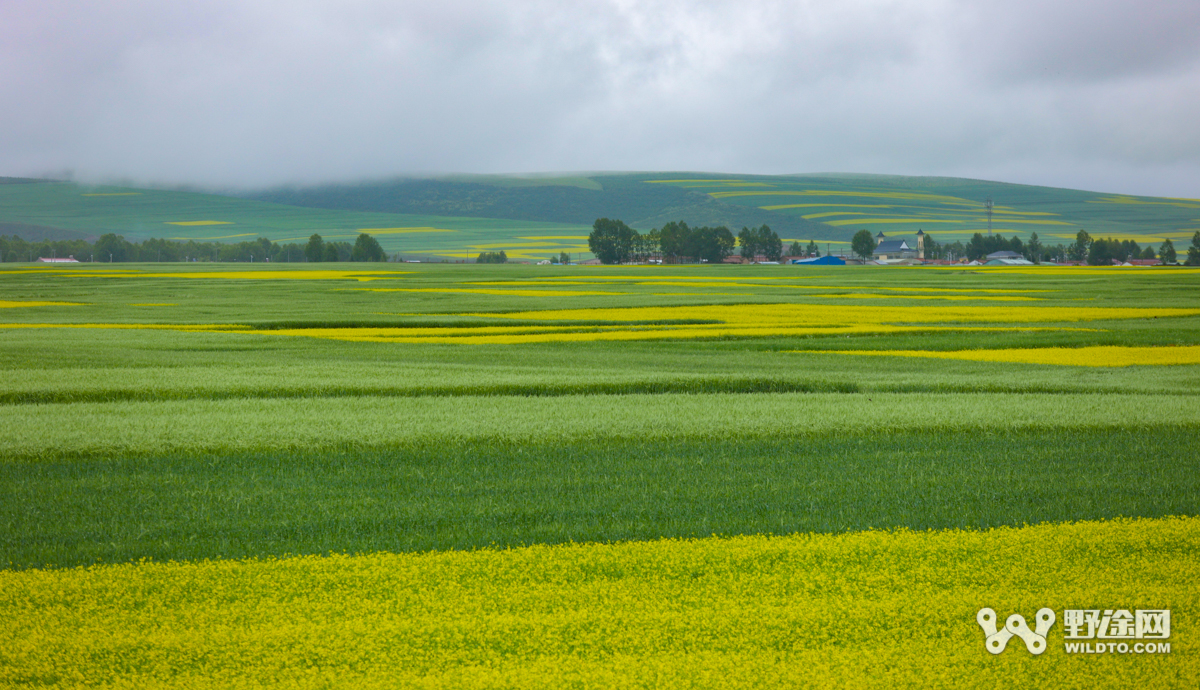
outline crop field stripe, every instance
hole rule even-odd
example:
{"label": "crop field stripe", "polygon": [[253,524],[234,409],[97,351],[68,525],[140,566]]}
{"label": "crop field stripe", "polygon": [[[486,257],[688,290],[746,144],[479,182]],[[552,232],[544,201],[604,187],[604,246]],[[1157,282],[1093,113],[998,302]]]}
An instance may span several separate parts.
{"label": "crop field stripe", "polygon": [[[870,532],[840,535],[756,536],[616,544],[585,544],[451,553],[342,555],[186,563],[143,563],[49,571],[0,572],[0,683],[82,680],[100,684],[189,687],[218,680],[231,687],[273,684],[378,686],[559,688],[566,677],[582,686],[799,687],[927,686],[938,677],[957,687],[1039,687],[1077,676],[1079,661],[1063,653],[1061,623],[1050,631],[1051,647],[1040,658],[1012,648],[1000,660],[986,653],[975,613],[985,605],[1029,618],[1041,607],[1061,610],[1085,605],[1169,608],[1175,624],[1200,618],[1200,593],[1173,583],[1200,581],[1200,519],[1175,518],[1062,524],[982,531]],[[1196,641],[1185,626],[1172,629],[1172,653],[1141,660],[1109,654],[1087,659],[1087,675],[1117,687],[1153,687],[1169,676],[1182,688],[1200,683]]]}
{"label": "crop field stripe", "polygon": [[979,361],[1043,364],[1098,367],[1151,366],[1200,364],[1200,346],[1162,347],[1140,347],[1097,346],[1078,348],[1035,348],[992,350],[942,351],[912,350],[873,351],[869,350],[845,351],[841,353],[873,356],[917,357]]}
{"label": "crop field stripe", "polygon": [[778,434],[779,429],[803,430],[798,436],[841,431],[850,419],[869,420],[873,432],[928,428],[1013,430],[1025,428],[1132,427],[1165,424],[1193,427],[1200,424],[1200,408],[1190,396],[966,393],[959,394],[903,393],[844,394],[838,393],[762,393],[693,395],[668,393],[656,395],[569,396],[554,398],[519,398],[496,396],[218,400],[186,400],[10,406],[5,409],[6,425],[22,433],[0,437],[0,454],[9,459],[88,455],[258,451],[265,449],[296,450],[317,446],[371,448],[419,440],[492,439],[517,443],[547,437],[583,442],[599,438],[666,438],[692,436],[717,440]]}
{"label": "crop field stripe", "polygon": [[1193,452],[1198,427],[1167,423],[1099,426],[974,428],[838,431],[715,438],[699,432],[684,436],[602,437],[585,441],[549,432],[536,439],[405,437],[376,449],[322,438],[288,451],[266,441],[259,450],[211,452],[151,448],[149,452],[5,461],[0,469],[0,568],[57,567],[154,559],[181,560],[338,552],[412,551],[744,534],[853,531],[876,527],[975,528],[1135,516],[1195,515],[1200,501],[1200,457]]}

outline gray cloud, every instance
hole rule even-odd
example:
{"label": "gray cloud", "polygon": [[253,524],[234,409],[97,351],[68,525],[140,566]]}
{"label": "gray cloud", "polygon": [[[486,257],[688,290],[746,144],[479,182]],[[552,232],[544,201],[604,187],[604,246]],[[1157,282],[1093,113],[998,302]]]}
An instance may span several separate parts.
{"label": "gray cloud", "polygon": [[7,105],[0,113],[0,175],[36,174],[71,169],[86,177],[223,185],[256,185],[360,178],[416,172],[510,172],[558,170],[708,170],[738,172],[846,171],[958,175],[1149,194],[1200,196],[1200,37],[1200,6],[1192,2],[1099,2],[1081,11],[1078,3],[886,0],[723,2],[656,0],[565,3],[544,0],[419,2],[274,0],[83,3],[11,0],[0,11],[0,88]]}

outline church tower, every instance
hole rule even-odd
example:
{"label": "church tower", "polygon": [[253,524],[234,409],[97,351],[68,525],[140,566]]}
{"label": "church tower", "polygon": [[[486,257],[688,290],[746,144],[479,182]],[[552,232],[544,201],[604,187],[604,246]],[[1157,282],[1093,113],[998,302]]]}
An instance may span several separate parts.
{"label": "church tower", "polygon": [[925,258],[925,235],[920,228],[916,234],[917,238],[917,250],[919,259],[924,260]]}

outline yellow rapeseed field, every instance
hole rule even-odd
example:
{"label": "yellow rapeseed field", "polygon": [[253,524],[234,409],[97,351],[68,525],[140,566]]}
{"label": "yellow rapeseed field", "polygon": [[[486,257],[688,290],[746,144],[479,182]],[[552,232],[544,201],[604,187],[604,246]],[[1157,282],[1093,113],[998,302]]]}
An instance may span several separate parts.
{"label": "yellow rapeseed field", "polygon": [[951,196],[906,192],[832,191],[828,190],[797,190],[793,191],[726,191],[710,192],[709,195],[715,198],[724,198],[750,196],[795,196],[818,197],[851,197],[927,201],[978,208],[983,208],[981,203]]}
{"label": "yellow rapeseed field", "polygon": [[608,295],[622,295],[630,293],[603,291],[592,291],[541,289],[536,290],[473,288],[353,288],[357,291],[387,292],[428,293],[461,293],[491,295],[536,297],[543,296],[585,296]]}
{"label": "yellow rapeseed field", "polygon": [[427,226],[414,226],[412,227],[367,228],[359,229],[358,232],[382,235],[389,234],[439,233],[456,232],[456,230],[439,228]]}
{"label": "yellow rapeseed field", "polygon": [[[1084,327],[1046,325],[1127,319],[1200,315],[1200,309],[1168,308],[1042,307],[1024,306],[875,306],[791,304],[752,304],[547,310],[501,313],[476,313],[468,315],[493,319],[500,325],[505,320],[548,321],[545,327],[507,328],[503,326],[398,328],[337,328],[256,330],[244,325],[228,324],[0,324],[0,328],[75,328],[150,329],[239,333],[274,336],[300,336],[339,340],[406,343],[504,344],[543,342],[618,341],[742,337],[768,337],[845,334],[968,331],[1091,330]],[[460,291],[477,293],[540,296],[554,291],[466,289],[418,289],[417,291]],[[614,294],[601,292],[559,291],[563,294]]]}
{"label": "yellow rapeseed field", "polygon": [[842,351],[837,354],[913,357],[978,361],[1101,367],[1122,367],[1134,365],[1169,365],[1200,364],[1200,346],[1153,347],[1099,346],[1064,348],[1059,347],[1016,349],[988,349],[953,351],[903,350],[857,351]]}
{"label": "yellow rapeseed field", "polygon": [[786,304],[749,304],[745,305],[716,305],[546,310],[477,315],[522,320],[659,321],[689,319],[719,320],[722,324],[759,327],[774,326],[824,326],[929,323],[1004,323],[1008,324],[1089,321],[1198,315],[1200,308],[1133,308],[1009,306],[885,306]]}
{"label": "yellow rapeseed field", "polygon": [[867,293],[840,293],[838,294],[820,294],[812,296],[817,297],[864,299],[900,299],[933,300],[980,301],[1038,301],[1043,298],[1020,296],[994,296],[956,295],[949,294],[927,295],[895,294]]}
{"label": "yellow rapeseed field", "polygon": [[856,225],[874,224],[913,223],[929,224],[934,223],[962,223],[967,221],[960,220],[932,219],[928,218],[878,218],[874,219],[854,219],[831,221],[826,221],[826,224],[835,226]]}
{"label": "yellow rapeseed field", "polygon": [[[1193,552],[1200,538],[1200,518],[1166,518],[1074,523],[976,531],[877,531],[836,535],[756,536],[412,554],[329,555],[230,561],[104,565],[62,570],[0,571],[0,685],[139,687],[416,687],[423,688],[700,687],[723,688],[797,687],[1196,687],[1200,682],[1196,621],[1200,616],[1200,562]],[[1064,648],[1064,609],[1170,609],[1169,654],[1067,654]],[[1057,612],[1043,655],[1032,655],[1016,640],[998,656],[987,652],[976,612],[985,607],[1030,619],[1043,606]]]}
{"label": "yellow rapeseed field", "polygon": [[[1131,267],[1113,266],[1109,267],[1093,266],[974,266],[969,269],[975,272],[997,272],[1007,274],[1048,276],[1058,275],[1077,276],[1097,276],[1136,271],[1143,275],[1174,276],[1187,273],[1195,273],[1200,272],[1199,268],[1185,268]],[[963,266],[946,266],[944,267],[931,267],[935,270],[948,270],[959,271],[963,270]]]}

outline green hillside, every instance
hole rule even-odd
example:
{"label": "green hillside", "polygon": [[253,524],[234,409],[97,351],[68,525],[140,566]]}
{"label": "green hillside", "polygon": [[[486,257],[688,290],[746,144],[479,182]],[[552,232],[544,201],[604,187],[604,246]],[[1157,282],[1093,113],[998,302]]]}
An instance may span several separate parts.
{"label": "green hillside", "polygon": [[473,257],[483,250],[503,249],[516,258],[540,258],[551,251],[584,252],[590,225],[435,215],[345,211],[297,207],[223,195],[194,192],[106,186],[92,187],[63,182],[35,181],[0,185],[0,235],[18,235],[28,240],[91,238],[112,232],[132,241],[159,238],[182,240],[237,242],[263,237],[279,243],[303,243],[315,232],[328,241],[352,241],[363,230],[375,236],[387,252],[410,256]]}
{"label": "green hillside", "polygon": [[541,259],[563,251],[583,255],[590,224],[598,217],[619,218],[644,231],[678,219],[693,225],[726,225],[734,229],[767,223],[786,239],[844,245],[861,228],[891,236],[913,235],[919,228],[944,243],[967,239],[974,233],[989,230],[984,200],[994,199],[992,232],[1026,239],[1036,231],[1044,244],[1069,243],[1080,228],[1097,238],[1131,239],[1143,245],[1188,239],[1200,226],[1200,200],[1142,197],[954,178],[840,174],[773,176],[684,173],[597,174],[410,178],[351,184],[283,188],[232,194],[106,186],[89,187],[71,183],[8,178],[0,187],[0,234],[17,234],[29,240],[86,238],[112,231],[132,241],[157,238],[236,242],[263,236],[276,242],[302,242],[314,232],[334,241],[352,240],[362,230],[376,236],[387,251],[406,255],[451,258],[473,257],[481,251],[502,249],[516,259]]}
{"label": "green hillside", "polygon": [[1200,226],[1200,200],[1151,198],[953,178],[841,174],[767,176],[683,173],[601,174],[568,178],[485,176],[430,179],[405,179],[365,184],[281,189],[255,194],[252,198],[286,204],[331,209],[480,216],[586,224],[601,216],[618,217],[643,231],[680,218],[692,224],[721,224],[736,228],[766,223],[790,239],[844,242],[860,228],[892,235],[914,234],[920,228],[946,241],[963,240],[988,229],[984,201],[994,199],[992,232],[1027,237],[1034,232],[1050,243],[1069,241],[1082,228],[1094,236],[1149,242],[1190,237]]}

